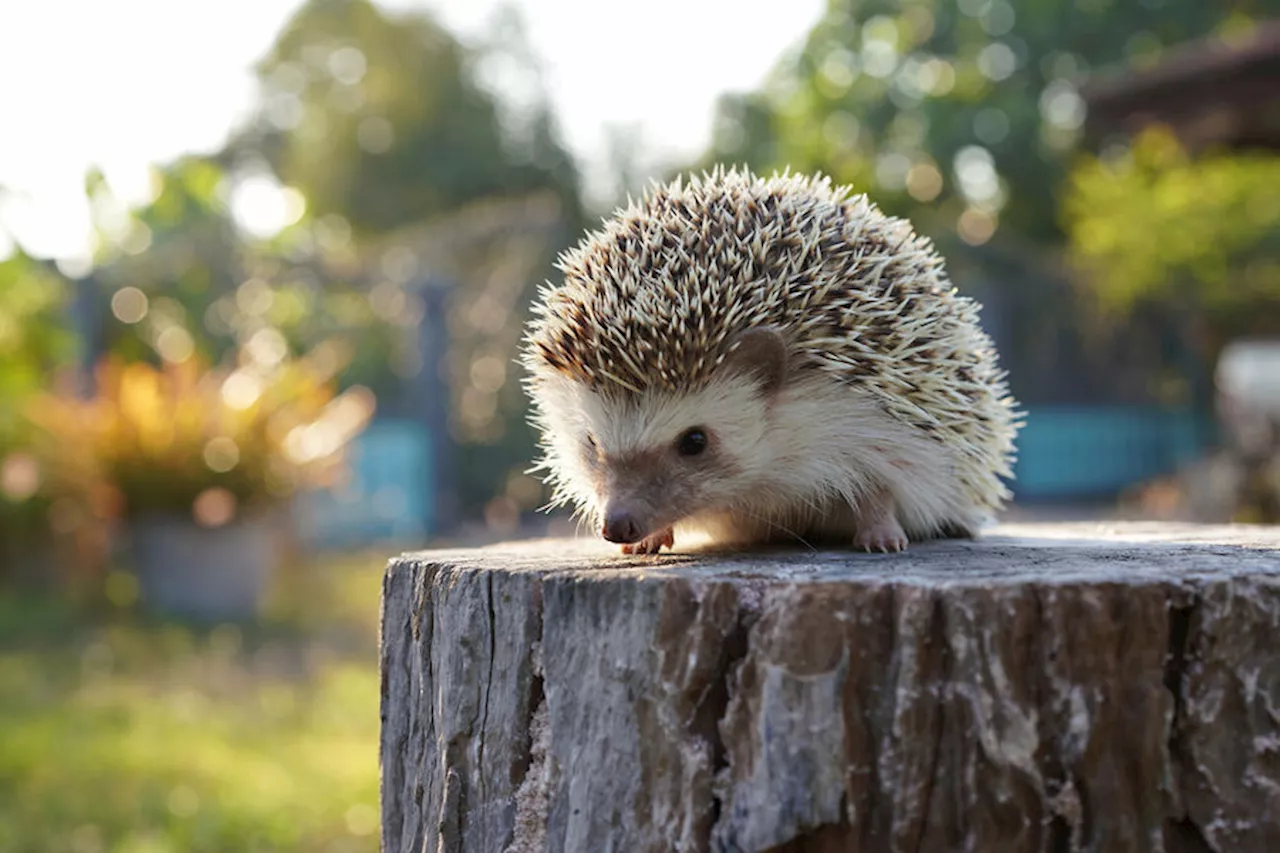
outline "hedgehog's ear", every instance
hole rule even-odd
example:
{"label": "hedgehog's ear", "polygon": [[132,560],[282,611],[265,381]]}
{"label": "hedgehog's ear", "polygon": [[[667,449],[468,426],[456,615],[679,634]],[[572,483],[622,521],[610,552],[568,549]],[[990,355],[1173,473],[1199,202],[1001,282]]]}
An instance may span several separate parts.
{"label": "hedgehog's ear", "polygon": [[779,330],[772,326],[763,326],[743,332],[735,338],[722,366],[726,374],[737,373],[749,375],[758,381],[763,392],[768,396],[780,388],[786,375],[788,364],[788,355],[785,339]]}

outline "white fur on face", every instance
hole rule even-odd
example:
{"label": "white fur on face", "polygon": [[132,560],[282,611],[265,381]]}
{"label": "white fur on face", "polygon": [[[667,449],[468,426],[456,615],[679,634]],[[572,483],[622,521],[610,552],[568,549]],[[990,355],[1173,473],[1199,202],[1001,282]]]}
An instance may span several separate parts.
{"label": "white fur on face", "polygon": [[[687,506],[683,518],[663,521],[708,530],[718,539],[754,539],[768,533],[847,527],[858,503],[887,492],[896,505],[896,516],[913,539],[931,535],[944,524],[976,527],[979,520],[965,486],[958,478],[954,452],[938,441],[890,416],[875,396],[818,373],[793,382],[769,399],[750,378],[736,374],[717,379],[703,389],[685,394],[654,392],[638,397],[602,395],[560,375],[542,377],[534,388],[547,454],[545,462],[557,486],[558,498],[576,504],[581,513],[598,513],[610,496],[597,493],[598,474],[587,461],[587,436],[591,434],[605,460],[653,452],[671,452],[679,436],[690,427],[704,427],[712,437],[719,459],[710,466],[689,466],[687,476],[695,478],[697,506]],[[686,469],[676,460],[662,467],[661,476],[678,479]]]}
{"label": "white fur on face", "polygon": [[[752,477],[770,461],[766,439],[768,428],[767,404],[752,380],[736,374],[716,381],[702,389],[685,395],[654,391],[639,397],[602,395],[582,384],[559,376],[549,377],[537,389],[549,453],[548,462],[573,500],[589,510],[596,510],[608,496],[596,494],[584,455],[587,436],[591,435],[605,460],[672,450],[682,433],[697,426],[709,432],[717,456],[739,472],[732,478],[734,483]],[[714,474],[699,471],[701,489],[719,498],[732,491],[733,483],[718,481]]]}
{"label": "white fur on face", "polygon": [[691,428],[700,427],[710,431],[720,451],[738,449],[749,451],[757,446],[766,434],[765,405],[753,383],[737,376],[711,384],[703,390],[679,396],[655,391],[638,399],[610,399],[585,390],[579,400],[596,441],[606,456],[624,456],[672,446],[683,433]]}

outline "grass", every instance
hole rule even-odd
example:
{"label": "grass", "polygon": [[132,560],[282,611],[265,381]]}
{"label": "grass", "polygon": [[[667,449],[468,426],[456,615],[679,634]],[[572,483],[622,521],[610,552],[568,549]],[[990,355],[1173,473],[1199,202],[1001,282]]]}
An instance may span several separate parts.
{"label": "grass", "polygon": [[[379,720],[376,633],[382,557],[334,560],[285,573],[265,618],[255,625],[196,628],[148,619],[131,607],[72,603],[52,592],[0,588],[0,853],[213,853],[377,851],[377,743]],[[133,594],[126,578],[119,575],[106,583],[107,597],[127,605]]]}

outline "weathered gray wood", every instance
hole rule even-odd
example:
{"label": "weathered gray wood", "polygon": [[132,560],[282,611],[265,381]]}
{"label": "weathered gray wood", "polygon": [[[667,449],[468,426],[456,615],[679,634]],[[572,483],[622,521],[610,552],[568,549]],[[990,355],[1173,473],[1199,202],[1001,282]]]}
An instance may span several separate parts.
{"label": "weathered gray wood", "polygon": [[862,851],[866,853],[1133,851],[1246,853],[1280,851],[1280,528],[1067,525],[999,528],[980,540],[917,544],[901,556],[801,551],[629,558],[593,541],[526,542],[485,549],[411,554],[392,561],[385,578],[383,624],[382,841],[386,852]]}

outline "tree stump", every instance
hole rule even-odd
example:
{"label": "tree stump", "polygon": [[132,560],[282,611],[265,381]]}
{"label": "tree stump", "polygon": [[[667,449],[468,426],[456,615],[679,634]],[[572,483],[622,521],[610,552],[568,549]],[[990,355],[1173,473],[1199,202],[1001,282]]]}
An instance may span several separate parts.
{"label": "tree stump", "polygon": [[731,851],[863,851],[867,853],[1133,851],[1272,853],[1280,850],[1280,528],[1073,524],[999,527],[979,540],[914,544],[904,555],[805,550],[626,558],[593,541],[531,541],[481,549],[408,554],[391,562],[384,580],[382,643],[382,842],[385,853]]}

